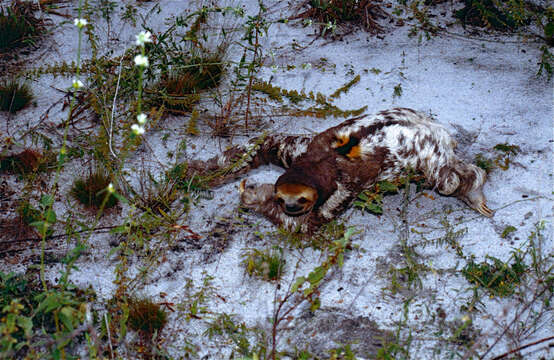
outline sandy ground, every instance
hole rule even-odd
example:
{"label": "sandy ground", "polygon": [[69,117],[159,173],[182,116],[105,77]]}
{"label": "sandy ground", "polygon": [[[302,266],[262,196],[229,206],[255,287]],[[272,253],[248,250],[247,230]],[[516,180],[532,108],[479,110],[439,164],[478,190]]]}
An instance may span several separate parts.
{"label": "sandy ground", "polygon": [[[487,255],[506,260],[514,249],[525,248],[529,235],[540,221],[546,221],[542,252],[552,260],[553,129],[552,82],[536,77],[539,46],[514,36],[487,35],[470,39],[458,24],[449,29],[458,36],[443,34],[429,39],[407,36],[411,27],[387,25],[387,32],[378,38],[358,30],[338,41],[313,37],[314,27],[276,23],[262,40],[264,53],[269,54],[258,77],[282,88],[319,92],[328,95],[359,74],[362,80],[333,103],[344,110],[367,106],[367,114],[400,105],[428,113],[449,129],[459,144],[457,152],[470,162],[479,154],[492,158],[500,154],[492,148],[498,144],[517,145],[520,149],[507,170],[496,168],[491,172],[484,190],[490,208],[497,211],[492,219],[479,216],[455,198],[442,197],[428,190],[428,198],[412,191],[409,205],[402,194],[385,197],[382,217],[352,209],[338,219],[357,230],[352,239],[354,249],[346,255],[343,267],[329,272],[320,290],[321,308],[312,315],[307,304],[299,306],[279,338],[280,349],[306,348],[317,354],[326,354],[329,349],[351,342],[361,358],[373,357],[377,345],[405,320],[401,333],[405,339],[412,330],[411,359],[447,358],[454,347],[441,345],[433,334],[451,324],[460,324],[467,313],[461,309],[473,296],[470,285],[459,271],[466,265],[448,244],[418,246],[419,260],[431,270],[421,273],[421,286],[392,293],[390,267],[403,264],[400,243],[420,244],[426,239],[443,239],[455,233],[465,255],[480,263]],[[198,200],[183,222],[203,237],[196,247],[186,243],[167,253],[165,261],[152,270],[136,292],[158,299],[165,292],[164,302],[186,303],[194,291],[185,286],[189,280],[197,290],[209,276],[214,295],[206,303],[212,314],[234,314],[237,322],[271,331],[269,320],[275,310],[276,303],[296,277],[308,274],[326,258],[319,250],[283,248],[288,267],[279,285],[246,276],[241,263],[245,249],[265,249],[279,244],[274,227],[261,217],[238,210],[237,182],[212,190],[213,199]],[[110,298],[114,291],[116,256],[108,256],[115,235],[92,235],[88,252],[79,261],[70,279],[80,287],[92,286],[101,300]],[[186,118],[174,116],[146,134],[146,145],[130,157],[129,170],[144,164],[156,174],[169,167],[168,153],[185,137]],[[168,351],[178,358],[186,341],[196,345],[198,357],[227,358],[233,350],[233,344],[201,336],[207,327],[205,320],[184,320],[179,312],[171,316]],[[517,299],[484,297],[478,311],[472,315],[472,336],[480,338],[479,352],[485,343],[492,344],[521,307]],[[54,88],[66,88],[71,80],[44,76],[32,82],[38,105],[11,117],[1,131],[16,136],[35,125],[45,109],[62,96]],[[32,67],[75,58],[76,32],[69,23],[47,39],[42,47],[30,55]],[[267,112],[266,130],[272,133],[301,134],[319,132],[342,121],[338,119],[287,118],[257,107],[254,112]],[[113,19],[110,42],[106,42],[105,26],[98,20],[99,38],[107,45],[101,51],[117,53],[130,46],[138,29]],[[186,138],[188,158],[207,158],[218,154],[230,142],[205,135]],[[148,24],[157,32],[167,27],[167,20],[187,9],[186,1],[160,1],[161,12],[148,14]],[[283,170],[269,166],[253,171],[248,177],[261,182],[273,182]],[[551,307],[542,324],[524,343],[553,335]],[[75,175],[82,171],[82,165],[72,161],[61,175],[61,193],[68,189]],[[290,6],[270,3],[268,17],[273,20],[291,15]],[[101,220],[101,225],[120,223],[130,213],[128,208]],[[517,345],[505,335],[490,355],[502,353]],[[54,208],[59,215],[72,206],[70,200],[61,198]],[[65,118],[65,113],[57,106],[48,119],[55,123]],[[554,356],[545,350],[524,355],[526,359]],[[48,267],[48,278],[55,280],[61,265],[54,264]],[[4,258],[2,267],[22,271],[28,263],[12,265]],[[249,15],[257,12],[257,1],[247,1],[245,7]],[[141,265],[141,258],[133,258],[130,272],[137,272]],[[504,239],[500,235],[509,224],[517,230]],[[290,48],[293,41],[306,48],[297,52]],[[83,58],[90,56],[91,48],[84,42]],[[244,143],[248,137],[235,136],[232,143]],[[71,244],[59,243],[56,251],[71,248]],[[144,4],[140,11],[145,15],[152,4]],[[401,86],[401,96],[394,96],[394,88]],[[17,189],[16,177],[6,180]],[[229,55],[231,61],[240,56],[238,51]]]}

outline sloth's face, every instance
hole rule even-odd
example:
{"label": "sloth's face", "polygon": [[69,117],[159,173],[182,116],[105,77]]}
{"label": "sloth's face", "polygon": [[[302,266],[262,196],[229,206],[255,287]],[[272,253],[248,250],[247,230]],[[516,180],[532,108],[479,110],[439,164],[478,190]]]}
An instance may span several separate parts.
{"label": "sloth's face", "polygon": [[317,200],[317,190],[311,187],[305,185],[293,183],[285,183],[275,187],[275,200],[286,214],[292,216],[299,216],[311,211]]}

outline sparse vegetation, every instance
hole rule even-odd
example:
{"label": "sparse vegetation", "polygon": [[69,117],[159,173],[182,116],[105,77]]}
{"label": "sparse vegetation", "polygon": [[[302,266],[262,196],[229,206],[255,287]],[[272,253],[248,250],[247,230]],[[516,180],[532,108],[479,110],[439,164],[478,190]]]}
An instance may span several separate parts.
{"label": "sparse vegetation", "polygon": [[286,262],[283,256],[281,249],[274,249],[267,251],[261,251],[257,249],[253,249],[246,252],[243,256],[244,259],[242,263],[245,268],[246,273],[251,276],[255,276],[268,281],[280,280],[285,270],[285,266]]}
{"label": "sparse vegetation", "polygon": [[108,187],[111,183],[111,179],[101,169],[91,173],[86,177],[75,180],[71,189],[70,194],[75,200],[88,207],[99,209],[103,207],[107,209],[116,206],[118,202],[117,197],[108,191]]}
{"label": "sparse vegetation", "polygon": [[519,146],[515,145],[511,145],[507,143],[502,144],[496,144],[493,148],[497,153],[496,157],[490,158],[482,154],[477,154],[475,158],[474,163],[488,173],[490,173],[493,169],[498,168],[505,171],[509,169],[511,163],[513,158],[520,152]]}
{"label": "sparse vegetation", "polygon": [[179,66],[174,69],[169,71],[169,74],[164,75],[153,90],[147,90],[151,95],[150,105],[159,107],[164,106],[167,111],[179,114],[187,113],[193,110],[194,105],[200,100],[200,92],[215,88],[221,80],[224,70],[224,63],[218,54],[207,57],[200,57],[192,58],[189,62]]}
{"label": "sparse vegetation", "polygon": [[[524,14],[521,12],[514,14],[503,5],[502,2],[494,0],[481,0],[477,1],[471,0],[464,0],[464,8],[457,10],[454,14],[456,18],[460,19],[464,25],[470,25],[491,28],[497,30],[501,30],[505,31],[514,30],[521,25],[529,22],[527,19],[518,17],[518,13],[520,16]],[[513,4],[520,3],[517,5],[524,3],[521,1],[516,1],[511,3]]]}
{"label": "sparse vegetation", "polygon": [[34,149],[25,149],[22,151],[12,155],[0,156],[0,173],[23,174],[27,174],[44,171],[53,168],[55,162],[53,154],[49,153],[44,154]]}
{"label": "sparse vegetation", "polygon": [[18,82],[17,80],[11,80],[0,83],[0,110],[15,113],[29,105],[34,100],[34,96],[30,87],[27,84]]}
{"label": "sparse vegetation", "polygon": [[41,34],[44,28],[44,22],[34,16],[34,5],[27,1],[15,0],[8,6],[0,6],[0,54],[22,46],[33,44]]}
{"label": "sparse vegetation", "polygon": [[[333,221],[311,236],[258,225],[261,220],[235,209],[236,202],[207,214],[204,200],[236,199],[232,188],[209,189],[214,177],[240,169],[249,153],[214,173],[191,174],[189,166],[203,152],[207,133],[218,137],[220,151],[246,137],[259,136],[254,148],[264,140],[266,131],[310,133],[314,128],[304,118],[335,124],[331,117],[346,118],[364,113],[367,108],[343,109],[340,102],[351,96],[383,91],[388,102],[414,102],[403,94],[404,80],[413,79],[402,54],[401,72],[369,57],[364,70],[326,54],[325,58],[312,47],[341,38],[345,50],[355,38],[346,35],[361,28],[380,37],[363,36],[374,42],[384,35],[385,19],[399,26],[411,20],[415,34],[422,29],[430,36],[446,30],[433,23],[440,17],[426,8],[442,1],[402,1],[393,13],[402,19],[391,19],[382,1],[297,1],[296,15],[288,19],[275,19],[276,13],[261,0],[256,13],[251,6],[219,6],[217,1],[179,5],[184,11],[162,20],[158,15],[166,12],[161,2],[142,0],[134,2],[45,0],[13,2],[0,8],[0,67],[11,66],[0,90],[0,117],[8,120],[0,123],[0,252],[3,266],[25,273],[0,272],[0,359],[140,358],[157,359],[216,357],[254,359],[353,359],[358,357],[382,359],[455,358],[490,358],[491,342],[522,345],[550,324],[553,295],[552,258],[544,235],[546,225],[540,221],[527,240],[521,238],[529,230],[528,220],[543,215],[522,211],[520,218],[494,220],[485,236],[474,242],[475,221],[441,200],[442,209],[427,209],[418,200],[434,196],[421,191],[423,180],[411,173],[396,181],[381,181],[357,196],[355,208],[380,215],[351,228]],[[459,2],[463,25],[518,33],[542,42],[539,72],[552,74],[553,9],[532,8],[520,1],[475,0]],[[25,46],[37,46],[49,15],[55,19],[54,35],[71,27],[76,39],[76,59],[52,63],[27,60]],[[523,141],[520,146],[503,143],[482,151],[474,161],[495,178],[499,169],[519,170],[530,150]],[[376,353],[357,353],[363,345],[345,336],[359,330],[360,319],[377,325],[392,311],[395,335],[355,337],[371,343]],[[298,29],[314,43],[298,38],[275,46],[274,28],[294,20],[311,29]],[[30,88],[36,84],[58,96],[44,110],[42,92],[39,110],[16,114],[35,100]],[[330,324],[331,330],[301,328],[319,314],[340,312],[346,321]],[[314,86],[313,75],[340,77],[338,88]],[[395,194],[393,211],[384,211],[385,194]],[[118,35],[137,30],[137,40],[126,44],[128,35],[115,41]],[[495,311],[508,305],[516,310],[513,318]],[[306,332],[307,343],[294,343],[299,331]],[[103,297],[96,299],[91,287],[102,287]],[[479,328],[482,317],[493,321],[489,328]],[[362,215],[356,211],[345,214],[346,222]],[[532,36],[526,30],[531,22],[538,33]],[[243,283],[233,289],[227,279]],[[104,217],[103,210],[121,205]],[[503,255],[491,256],[489,246]],[[264,305],[252,310],[252,300]],[[289,129],[287,121],[300,122]],[[507,247],[514,252],[505,260]]]}
{"label": "sparse vegetation", "polygon": [[320,32],[322,36],[333,34],[336,27],[346,28],[358,26],[367,31],[374,34],[381,32],[384,28],[379,24],[379,20],[389,16],[383,9],[380,2],[372,0],[364,0],[360,1],[348,0],[312,0],[304,2],[308,9],[301,12],[291,19],[304,19],[305,24],[311,24],[310,20],[315,21],[320,28]]}
{"label": "sparse vegetation", "polygon": [[522,258],[516,253],[512,264],[505,263],[499,259],[490,256],[486,256],[488,260],[492,261],[492,265],[488,262],[476,263],[472,260],[463,268],[462,273],[467,280],[475,284],[488,290],[492,296],[507,296],[512,294],[516,286],[521,283],[521,278],[525,273],[527,266],[522,262]]}
{"label": "sparse vegetation", "polygon": [[[48,291],[44,291],[34,275],[20,275],[0,272],[0,329],[2,336],[0,343],[0,358],[5,359],[24,358],[39,359],[41,352],[38,348],[37,343],[41,331],[48,336],[42,338],[43,344],[52,354],[66,354],[63,356],[73,356],[72,351],[65,348],[80,343],[83,339],[78,337],[85,330],[90,331],[86,317],[91,315],[86,301],[94,300],[94,294],[77,289],[64,282],[61,286]],[[49,336],[55,333],[65,339],[63,345],[58,344],[55,336]]]}
{"label": "sparse vegetation", "polygon": [[140,332],[150,338],[156,333],[161,333],[167,322],[167,314],[161,309],[160,305],[153,302],[149,299],[143,298],[138,298],[136,299],[130,299],[128,304],[129,308],[128,322],[130,329]]}

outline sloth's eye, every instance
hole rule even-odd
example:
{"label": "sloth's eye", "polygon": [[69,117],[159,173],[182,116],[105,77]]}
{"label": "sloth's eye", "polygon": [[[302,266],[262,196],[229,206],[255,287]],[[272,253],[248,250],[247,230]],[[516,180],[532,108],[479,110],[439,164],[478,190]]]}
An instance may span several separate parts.
{"label": "sloth's eye", "polygon": [[308,199],[304,197],[302,197],[298,199],[298,203],[300,204],[304,204],[308,202]]}

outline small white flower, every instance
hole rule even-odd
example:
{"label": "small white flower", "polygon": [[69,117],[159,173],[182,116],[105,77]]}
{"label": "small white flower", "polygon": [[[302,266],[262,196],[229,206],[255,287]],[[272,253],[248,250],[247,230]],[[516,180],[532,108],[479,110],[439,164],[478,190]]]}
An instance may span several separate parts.
{"label": "small white flower", "polygon": [[86,19],[82,18],[78,18],[74,19],[74,25],[78,27],[80,29],[87,25],[88,23],[88,21]]}
{"label": "small white flower", "polygon": [[304,23],[305,26],[311,26],[313,22],[312,21],[311,19],[305,19],[303,23]]}
{"label": "small white flower", "polygon": [[133,124],[131,127],[132,132],[136,135],[140,135],[144,134],[145,130],[145,128],[144,127],[137,124]]}
{"label": "small white flower", "polygon": [[325,30],[326,29],[328,30],[333,28],[333,24],[329,21],[325,26]]}
{"label": "small white flower", "polygon": [[147,118],[146,114],[142,113],[138,115],[137,114],[137,118],[138,124],[143,125],[146,123],[147,119]]}
{"label": "small white flower", "polygon": [[108,187],[107,185],[107,191],[110,193],[114,193],[115,191],[115,189],[112,183],[109,183]]}
{"label": "small white flower", "polygon": [[74,78],[72,82],[72,87],[77,90],[83,87],[84,86],[83,82],[76,78]]}
{"label": "small white flower", "polygon": [[137,46],[144,46],[145,43],[152,42],[151,35],[152,34],[148,31],[141,31],[138,35],[134,36],[136,37],[136,42],[135,42]]}
{"label": "small white flower", "polygon": [[134,61],[136,66],[139,66],[148,67],[149,63],[148,58],[145,56],[140,54],[136,56],[135,55]]}
{"label": "small white flower", "polygon": [[301,65],[302,69],[307,70],[311,69],[312,67],[311,63],[304,63]]}

